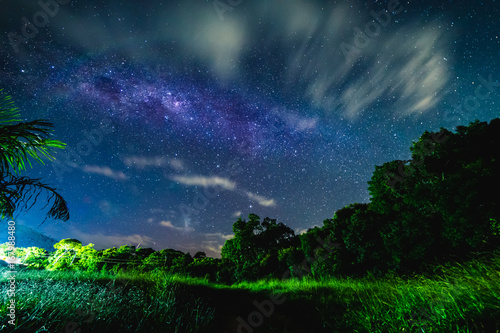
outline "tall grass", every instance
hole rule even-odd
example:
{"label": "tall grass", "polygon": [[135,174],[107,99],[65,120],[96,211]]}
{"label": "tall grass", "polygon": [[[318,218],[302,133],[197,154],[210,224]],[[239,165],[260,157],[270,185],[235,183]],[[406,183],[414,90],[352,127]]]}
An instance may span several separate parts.
{"label": "tall grass", "polygon": [[[64,332],[67,327],[78,326],[82,332],[197,332],[208,328],[213,318],[214,310],[206,306],[201,300],[180,291],[177,284],[166,278],[161,288],[149,288],[152,282],[139,274],[117,275],[97,273],[72,272],[24,271],[16,275],[16,332]],[[9,300],[6,291],[6,283],[2,283],[3,290],[0,295],[2,326],[0,331],[12,332],[12,325],[7,324],[7,304]]]}
{"label": "tall grass", "polygon": [[[16,276],[17,326],[19,332],[61,332],[69,321],[79,323],[82,332],[224,332],[218,329],[231,318],[225,313],[235,302],[248,303],[239,315],[244,318],[248,311],[254,311],[252,300],[267,297],[272,293],[286,295],[286,303],[276,306],[276,315],[255,332],[277,332],[278,319],[284,316],[296,322],[316,322],[315,332],[500,332],[500,257],[498,253],[489,259],[478,259],[466,263],[438,267],[435,274],[401,277],[393,274],[379,279],[372,277],[356,279],[350,278],[267,280],[240,283],[230,286],[216,285],[205,280],[161,273],[100,273],[28,271],[21,272]],[[11,330],[7,322],[7,283],[1,283],[0,312],[4,325],[0,330],[7,332]],[[216,306],[222,306],[223,310],[216,312],[215,305],[209,298],[214,296],[222,299]]]}
{"label": "tall grass", "polygon": [[402,277],[392,274],[380,279],[370,277],[358,279],[325,279],[299,278],[284,280],[263,280],[255,282],[243,282],[232,287],[241,288],[254,292],[266,292],[285,295],[289,301],[298,300],[308,302],[310,306],[317,306],[317,313],[326,326],[343,330],[365,332],[500,332],[500,257],[498,253],[487,259],[479,259],[463,263],[437,267],[434,275],[414,275],[410,277]]}

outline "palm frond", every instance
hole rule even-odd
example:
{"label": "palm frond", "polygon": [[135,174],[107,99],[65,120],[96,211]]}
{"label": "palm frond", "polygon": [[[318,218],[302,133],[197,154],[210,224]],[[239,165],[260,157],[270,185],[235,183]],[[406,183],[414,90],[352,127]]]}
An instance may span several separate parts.
{"label": "palm frond", "polygon": [[4,124],[8,124],[13,122],[17,122],[21,121],[19,110],[15,106],[13,102],[11,97],[3,93],[3,89],[0,89],[0,95],[3,95],[3,98],[0,99],[0,125]]}
{"label": "palm frond", "polygon": [[0,126],[0,172],[7,173],[12,169],[14,173],[26,170],[26,163],[32,167],[30,159],[31,158],[40,163],[44,164],[43,158],[50,160],[54,159],[52,152],[52,148],[64,148],[65,144],[57,140],[51,139],[50,134],[52,130],[52,124],[42,120],[33,120],[35,121],[26,122],[13,125],[8,125]]}
{"label": "palm frond", "polygon": [[[53,204],[46,214],[46,218],[60,219],[66,222],[69,218],[69,213],[66,201],[57,193],[56,189],[40,182],[40,179],[14,176],[22,171],[26,170],[26,164],[31,166],[31,160],[44,164],[43,159],[54,160],[52,153],[53,148],[64,148],[65,144],[60,141],[51,139],[52,123],[42,119],[23,123],[18,110],[14,105],[9,95],[0,96],[0,218],[8,217],[12,218],[15,211],[26,211],[33,207],[42,193],[46,196],[46,205],[41,209],[45,209],[51,202]],[[0,95],[3,95],[1,88]]]}
{"label": "palm frond", "polygon": [[13,106],[9,96],[4,96],[0,101],[0,173],[19,173],[27,169],[26,164],[32,167],[31,160],[44,164],[43,159],[54,160],[52,152],[54,148],[65,148],[65,144],[60,141],[51,139],[51,133],[53,129],[52,123],[42,119],[26,122],[19,123],[20,119],[18,109]]}
{"label": "palm frond", "polygon": [[69,220],[69,211],[67,203],[57,190],[41,182],[40,179],[33,179],[26,177],[19,177],[8,175],[0,178],[0,217],[3,218],[7,217],[12,218],[15,211],[27,211],[33,207],[37,202],[40,195],[44,193],[47,204],[42,209],[46,208],[52,201],[52,205],[47,213],[44,221],[48,218],[59,219],[65,221]]}

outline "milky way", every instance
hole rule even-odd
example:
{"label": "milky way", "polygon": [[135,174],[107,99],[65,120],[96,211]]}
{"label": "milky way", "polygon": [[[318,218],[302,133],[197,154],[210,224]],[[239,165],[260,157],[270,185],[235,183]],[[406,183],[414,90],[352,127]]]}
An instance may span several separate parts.
{"label": "milky way", "polygon": [[[452,129],[476,119],[486,121],[499,116],[500,9],[496,1],[469,4],[453,1],[408,1],[400,2],[322,1],[244,2],[224,12],[210,1],[120,3],[116,1],[71,1],[50,7],[45,26],[39,12],[45,10],[35,1],[22,0],[15,3],[0,1],[2,34],[0,60],[0,88],[13,97],[26,119],[46,118],[54,123],[56,137],[67,143],[68,149],[57,153],[57,161],[30,170],[26,175],[43,178],[58,188],[70,205],[71,221],[45,223],[39,230],[55,238],[75,238],[102,248],[126,244],[177,249],[193,253],[201,250],[218,257],[221,244],[232,235],[231,226],[238,217],[253,213],[278,219],[300,232],[332,217],[336,210],[350,203],[369,201],[367,183],[375,166],[396,159],[409,159],[409,146],[426,130]],[[42,215],[35,210],[17,218],[19,223],[37,227]],[[39,26],[24,42],[20,42],[26,20]]]}

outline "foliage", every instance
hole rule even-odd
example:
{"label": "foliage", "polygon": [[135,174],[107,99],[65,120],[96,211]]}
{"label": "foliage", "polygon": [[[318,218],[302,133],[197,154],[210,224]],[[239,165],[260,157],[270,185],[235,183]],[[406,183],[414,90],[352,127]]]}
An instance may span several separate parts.
{"label": "foliage", "polygon": [[52,124],[44,120],[36,120],[22,123],[19,111],[14,105],[10,96],[4,95],[0,102],[0,218],[12,218],[15,211],[29,209],[35,205],[41,193],[46,194],[45,199],[48,203],[52,201],[52,205],[45,218],[60,219],[64,221],[69,220],[69,214],[66,202],[60,194],[53,188],[43,183],[38,179],[32,179],[17,175],[26,169],[26,163],[31,166],[31,160],[44,164],[43,159],[53,160],[52,150],[56,148],[64,148],[65,144],[57,140],[51,140]]}
{"label": "foliage", "polygon": [[[178,332],[208,332],[213,330],[214,309],[196,297],[180,283],[171,278],[149,275],[137,275],[115,276],[104,274],[84,272],[44,271],[26,271],[26,273],[20,272],[16,275],[16,303],[15,332],[21,333],[70,331],[68,327],[73,327],[75,332]],[[12,325],[8,324],[8,305],[10,298],[7,294],[8,285],[5,278],[1,278],[0,313],[2,320],[0,324],[0,332],[12,332]]]}
{"label": "foliage", "polygon": [[[77,258],[78,254],[82,251],[82,243],[75,239],[64,239],[54,245],[55,250],[49,258],[49,264],[47,268],[51,270],[76,269],[76,264],[81,258]],[[75,264],[75,266],[72,265]]]}
{"label": "foliage", "polygon": [[409,270],[420,263],[438,263],[455,258],[466,258],[473,252],[485,252],[494,250],[500,246],[497,222],[500,216],[500,209],[497,198],[491,195],[491,190],[500,187],[500,150],[494,149],[500,142],[500,119],[493,119],[490,123],[475,121],[467,127],[459,125],[455,134],[444,129],[437,133],[425,132],[411,148],[412,160],[403,163],[393,161],[377,167],[369,184],[369,190],[371,197],[370,207],[382,216],[384,222],[380,233],[387,251],[393,257],[390,261],[391,267],[403,271]]}
{"label": "foliage", "polygon": [[298,238],[295,236],[294,231],[282,223],[277,223],[275,219],[266,218],[260,223],[260,217],[254,214],[250,214],[248,222],[240,218],[233,224],[234,238],[227,240],[222,248],[221,253],[223,259],[232,261],[235,266],[234,278],[238,281],[245,279],[256,279],[260,277],[277,277],[282,275],[287,271],[287,267],[279,259],[279,251],[298,244]]}
{"label": "foliage", "polygon": [[173,265],[174,259],[181,257],[184,254],[180,251],[169,249],[161,249],[163,250],[153,252],[142,261],[142,266],[141,268],[143,271],[158,270],[168,271]]}
{"label": "foliage", "polygon": [[35,247],[29,247],[25,248],[21,247],[16,247],[13,251],[9,249],[9,243],[5,243],[0,245],[0,257],[5,258],[8,256],[13,256],[19,260],[21,264],[34,269],[42,269],[46,267],[48,263],[49,252],[43,248]]}
{"label": "foliage", "polygon": [[[438,267],[433,275],[416,275],[406,279],[396,276],[353,278],[333,278],[317,279],[305,278],[279,279],[241,283],[228,287],[209,283],[204,279],[187,278],[165,272],[127,273],[114,275],[91,272],[73,272],[21,271],[16,276],[16,332],[60,332],[68,322],[75,322],[82,332],[201,332],[237,331],[236,326],[229,326],[241,312],[245,315],[258,310],[253,304],[271,299],[271,294],[279,294],[285,303],[274,306],[274,312],[262,322],[259,331],[282,332],[292,327],[299,332],[466,332],[495,332],[499,330],[500,304],[500,257],[498,253],[490,259],[478,259],[464,263]],[[5,277],[0,277],[0,303],[0,313],[4,326],[0,330],[8,332],[7,316],[9,297],[6,291],[9,287]]]}
{"label": "foliage", "polygon": [[215,258],[205,257],[203,258],[193,258],[193,261],[189,264],[187,266],[185,270],[188,275],[194,277],[206,278],[210,281],[217,281],[217,273],[220,267],[221,260]]}
{"label": "foliage", "polygon": [[101,269],[106,265],[107,269],[112,269],[115,271],[126,269],[144,269],[144,260],[154,252],[152,249],[148,248],[144,249],[140,248],[138,249],[134,246],[124,245],[118,248],[114,247],[112,248],[99,251],[98,254],[99,262],[97,266]]}
{"label": "foliage", "polygon": [[193,261],[194,260],[189,253],[186,253],[182,255],[177,257],[172,260],[172,265],[170,269],[171,272],[180,273],[185,273],[187,272],[187,268]]}

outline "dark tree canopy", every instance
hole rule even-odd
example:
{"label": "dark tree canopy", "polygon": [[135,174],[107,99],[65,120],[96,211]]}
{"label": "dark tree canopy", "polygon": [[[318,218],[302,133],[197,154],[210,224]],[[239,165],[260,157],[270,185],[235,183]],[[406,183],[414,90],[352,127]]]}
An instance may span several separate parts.
{"label": "dark tree canopy", "polygon": [[393,161],[376,167],[368,188],[371,196],[370,207],[382,216],[384,223],[381,233],[387,250],[391,252],[394,266],[421,263],[460,257],[472,252],[492,251],[500,246],[498,223],[500,215],[498,198],[492,194],[500,185],[500,151],[498,147],[500,140],[500,119],[494,119],[489,123],[476,121],[467,126],[459,126],[455,133],[442,129],[437,133],[425,132],[411,148],[412,159],[404,163]]}
{"label": "dark tree canopy", "polygon": [[287,269],[279,259],[279,251],[298,244],[298,239],[291,228],[282,223],[277,223],[275,219],[266,218],[260,223],[260,217],[254,214],[250,214],[248,222],[240,218],[233,224],[233,230],[235,237],[226,241],[221,252],[222,258],[234,262],[236,266],[235,273],[237,280],[244,279],[255,279],[262,276],[273,276],[283,274]]}
{"label": "dark tree canopy", "polygon": [[319,277],[333,275],[362,275],[368,272],[379,274],[392,270],[400,272],[418,271],[432,264],[438,264],[453,260],[466,260],[472,253],[493,251],[500,247],[500,209],[497,196],[491,194],[500,187],[500,119],[494,119],[489,123],[476,121],[466,126],[459,126],[455,133],[442,128],[439,132],[426,132],[410,147],[411,159],[406,161],[395,160],[376,167],[368,187],[371,198],[370,203],[354,203],[336,211],[332,219],[325,220],[323,226],[314,228],[296,238],[291,228],[266,217],[261,223],[258,215],[250,214],[248,220],[238,219],[233,226],[235,237],[227,241],[222,250],[222,257],[235,265],[236,280],[272,276],[277,277],[287,268],[292,276],[302,276],[308,274]]}

